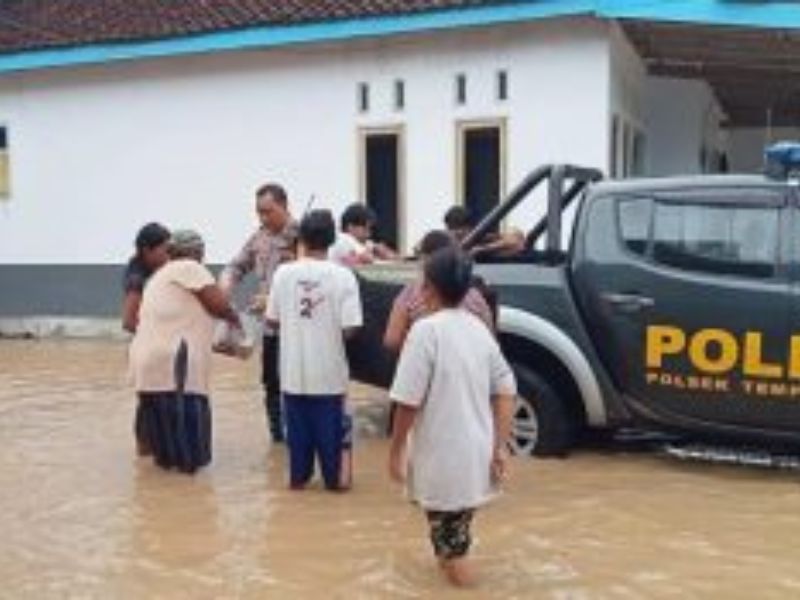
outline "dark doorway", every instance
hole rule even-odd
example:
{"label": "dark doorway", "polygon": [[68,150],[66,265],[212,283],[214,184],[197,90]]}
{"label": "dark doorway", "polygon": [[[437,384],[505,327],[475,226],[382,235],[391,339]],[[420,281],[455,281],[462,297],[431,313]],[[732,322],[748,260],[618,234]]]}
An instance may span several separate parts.
{"label": "dark doorway", "polygon": [[364,187],[366,204],[375,212],[377,219],[373,234],[375,240],[383,242],[395,249],[400,247],[399,209],[400,201],[400,137],[398,133],[366,133],[364,140],[364,153],[365,175]]}
{"label": "dark doorway", "polygon": [[462,177],[462,202],[469,210],[475,223],[481,219],[499,203],[501,192],[501,147],[502,135],[501,128],[497,126],[481,126],[462,129],[462,148],[463,154],[461,158],[463,167]]}

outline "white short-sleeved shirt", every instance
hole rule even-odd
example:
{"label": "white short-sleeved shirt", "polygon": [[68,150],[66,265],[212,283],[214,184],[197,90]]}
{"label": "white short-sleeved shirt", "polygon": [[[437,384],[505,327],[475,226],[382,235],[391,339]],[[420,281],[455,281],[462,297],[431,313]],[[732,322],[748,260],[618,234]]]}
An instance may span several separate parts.
{"label": "white short-sleeved shirt", "polygon": [[139,323],[130,348],[130,368],[137,392],[163,392],[176,390],[174,369],[175,355],[182,339],[188,344],[188,367],[185,391],[189,393],[208,394],[214,322],[197,297],[196,292],[215,283],[214,275],[203,265],[191,259],[172,260],[157,271],[150,279],[144,289],[139,314]]}
{"label": "white short-sleeved shirt", "polygon": [[330,260],[339,264],[347,266],[352,266],[360,263],[367,259],[371,258],[372,246],[370,242],[362,243],[351,234],[346,232],[340,232],[337,236],[335,243],[329,250],[328,256]]}
{"label": "white short-sleeved shirt", "polygon": [[362,308],[357,280],[349,269],[325,260],[302,258],[298,261],[280,266],[274,275],[266,314],[267,320],[279,322],[280,348],[280,375],[282,391],[294,394],[345,394],[348,385],[349,372],[343,336],[343,329],[359,327],[363,324]]}
{"label": "white short-sleeved shirt", "polygon": [[494,423],[491,402],[492,395],[517,393],[514,376],[497,343],[483,322],[467,311],[459,308],[442,310],[415,323],[403,347],[390,395],[398,403],[419,408],[413,431],[408,486],[411,497],[426,509],[447,511],[474,508],[488,501],[493,495],[490,466],[494,443]]}

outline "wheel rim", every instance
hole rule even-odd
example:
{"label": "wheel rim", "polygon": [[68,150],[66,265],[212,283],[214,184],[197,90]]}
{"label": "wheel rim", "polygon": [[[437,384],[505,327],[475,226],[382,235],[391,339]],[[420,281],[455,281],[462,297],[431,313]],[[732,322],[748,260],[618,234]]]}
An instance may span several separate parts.
{"label": "wheel rim", "polygon": [[510,446],[511,451],[517,455],[527,455],[532,454],[538,439],[538,419],[531,403],[525,399],[518,396],[515,403],[514,422],[513,422]]}

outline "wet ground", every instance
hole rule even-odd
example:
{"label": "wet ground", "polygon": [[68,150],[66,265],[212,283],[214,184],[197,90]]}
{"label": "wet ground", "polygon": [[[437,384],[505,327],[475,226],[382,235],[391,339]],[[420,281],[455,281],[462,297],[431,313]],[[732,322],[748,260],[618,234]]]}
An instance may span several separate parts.
{"label": "wet ground", "polygon": [[214,465],[195,478],[160,472],[134,456],[130,427],[134,399],[123,381],[125,348],[120,343],[0,341],[0,597],[5,598],[585,598],[800,598],[800,473],[682,462],[651,453],[587,449],[561,461],[518,460],[506,495],[477,517],[475,559],[484,579],[477,590],[459,593],[448,590],[431,564],[422,517],[402,499],[383,471],[387,443],[378,439],[358,441],[355,489],[348,495],[331,495],[316,489],[294,494],[284,489],[284,452],[265,443],[263,415],[255,385],[257,364],[220,360],[214,375]]}

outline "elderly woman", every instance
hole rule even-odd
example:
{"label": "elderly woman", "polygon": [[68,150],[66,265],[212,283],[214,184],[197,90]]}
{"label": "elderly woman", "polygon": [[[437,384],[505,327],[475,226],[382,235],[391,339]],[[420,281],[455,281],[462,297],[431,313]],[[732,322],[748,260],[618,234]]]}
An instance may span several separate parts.
{"label": "elderly woman", "polygon": [[170,240],[170,261],[153,275],[144,290],[139,316],[139,323],[130,350],[130,364],[135,386],[142,404],[142,418],[156,463],[164,469],[176,468],[190,474],[211,462],[211,417],[208,394],[214,318],[223,319],[240,328],[239,317],[216,284],[214,276],[203,264],[204,246],[202,238],[191,230],[174,231]]}

